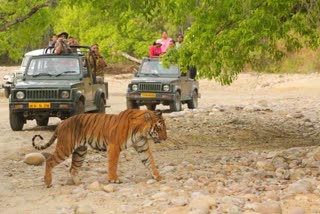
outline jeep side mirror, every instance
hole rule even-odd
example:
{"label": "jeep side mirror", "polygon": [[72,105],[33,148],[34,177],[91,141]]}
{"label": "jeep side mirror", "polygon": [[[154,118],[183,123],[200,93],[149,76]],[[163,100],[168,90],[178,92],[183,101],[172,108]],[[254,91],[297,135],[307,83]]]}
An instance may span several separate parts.
{"label": "jeep side mirror", "polygon": [[137,77],[138,76],[138,72],[137,69],[134,68],[133,70],[134,72],[134,76]]}

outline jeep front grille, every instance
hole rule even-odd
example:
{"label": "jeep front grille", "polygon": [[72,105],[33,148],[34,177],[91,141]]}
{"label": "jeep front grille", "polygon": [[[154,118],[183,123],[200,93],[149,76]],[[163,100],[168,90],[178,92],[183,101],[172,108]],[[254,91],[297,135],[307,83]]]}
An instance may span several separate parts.
{"label": "jeep front grille", "polygon": [[140,83],[139,86],[139,90],[142,91],[161,91],[161,84],[153,83]]}
{"label": "jeep front grille", "polygon": [[44,99],[42,100],[49,99],[55,99],[59,98],[59,91],[57,90],[42,89],[38,89],[36,90],[27,90],[26,93],[26,98],[29,99]]}

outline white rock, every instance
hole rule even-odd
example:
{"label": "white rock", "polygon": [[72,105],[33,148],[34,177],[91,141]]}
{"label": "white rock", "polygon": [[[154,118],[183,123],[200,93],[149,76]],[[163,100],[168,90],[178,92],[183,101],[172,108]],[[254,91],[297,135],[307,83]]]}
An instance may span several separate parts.
{"label": "white rock", "polygon": [[276,214],[281,214],[282,212],[281,206],[280,202],[271,201],[267,201],[263,203],[258,205],[256,209],[254,210],[257,212],[261,214],[271,214],[269,213]]}
{"label": "white rock", "polygon": [[296,182],[289,185],[288,190],[289,193],[292,194],[306,193],[311,192],[313,188],[312,187],[312,183],[308,180],[300,180]]}
{"label": "white rock", "polygon": [[269,161],[257,161],[256,165],[257,169],[260,169],[268,171],[274,171],[275,169],[271,162]]}
{"label": "white rock", "polygon": [[288,214],[305,214],[305,210],[303,208],[299,207],[295,207],[290,209],[289,208]]}
{"label": "white rock", "polygon": [[152,199],[157,200],[163,201],[167,200],[168,196],[168,193],[164,192],[159,192],[151,196]]}
{"label": "white rock", "polygon": [[320,147],[319,147],[314,151],[313,156],[314,160],[319,161],[320,161]]}
{"label": "white rock", "polygon": [[92,183],[86,188],[89,190],[94,191],[98,191],[102,190],[101,184],[97,181],[96,181]]}
{"label": "white rock", "polygon": [[211,206],[215,205],[215,201],[213,197],[202,195],[198,195],[200,196],[193,198],[188,207],[189,211],[190,211],[194,213],[208,213],[210,209]]}
{"label": "white rock", "polygon": [[171,199],[171,203],[176,206],[184,206],[188,204],[188,199],[184,197],[178,197]]}
{"label": "white rock", "polygon": [[116,191],[115,190],[115,189],[114,185],[108,184],[109,185],[104,185],[103,188],[104,191],[108,193]]}
{"label": "white rock", "polygon": [[26,155],[25,156],[25,157],[23,161],[23,162],[28,164],[30,165],[34,165],[38,166],[43,164],[45,160],[44,154],[43,156],[41,153],[30,153]]}
{"label": "white rock", "polygon": [[94,213],[94,211],[92,207],[88,205],[84,204],[80,204],[79,206],[78,204],[75,210],[74,214],[90,214]]}

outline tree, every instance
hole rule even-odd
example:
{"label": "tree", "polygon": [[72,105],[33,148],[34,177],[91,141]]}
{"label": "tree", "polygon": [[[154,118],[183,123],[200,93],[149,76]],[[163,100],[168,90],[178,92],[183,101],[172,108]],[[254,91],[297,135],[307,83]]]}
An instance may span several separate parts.
{"label": "tree", "polygon": [[[139,57],[145,56],[151,43],[160,36],[160,31],[165,28],[174,37],[175,33],[182,32],[186,35],[183,46],[176,52],[176,56],[170,54],[170,58],[163,58],[168,62],[173,59],[182,65],[196,66],[200,78],[213,78],[223,84],[229,84],[236,78],[239,73],[249,66],[256,70],[265,69],[280,61],[290,52],[298,51],[303,47],[315,49],[319,47],[320,0],[188,0],[169,0],[149,1],[137,0],[133,1],[111,0],[101,0],[97,1],[85,0],[59,0],[55,9],[41,9],[26,21],[5,31],[16,35],[24,29],[32,28],[33,32],[25,32],[24,37],[14,43],[21,48],[23,43],[27,44],[27,39],[36,32],[41,35],[45,35],[52,26],[55,31],[67,30],[84,44],[99,43],[106,55],[119,51],[124,51]],[[27,9],[22,9],[23,0],[16,0],[20,11],[18,15],[22,16],[33,7],[47,1],[30,0]],[[0,39],[0,54],[9,49],[7,44],[12,44],[11,39]],[[0,14],[11,10],[4,10],[0,7]],[[39,39],[32,45],[39,44]],[[15,50],[9,50],[10,54]]]}

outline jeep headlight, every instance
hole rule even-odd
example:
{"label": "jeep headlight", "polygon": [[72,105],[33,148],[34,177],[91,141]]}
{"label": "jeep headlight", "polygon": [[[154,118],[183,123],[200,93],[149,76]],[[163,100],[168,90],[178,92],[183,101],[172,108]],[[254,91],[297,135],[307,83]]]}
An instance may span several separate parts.
{"label": "jeep headlight", "polygon": [[170,86],[168,85],[164,85],[163,87],[163,91],[168,92],[170,88]]}
{"label": "jeep headlight", "polygon": [[25,97],[25,93],[22,91],[18,91],[16,94],[16,98],[19,99],[24,99]]}
{"label": "jeep headlight", "polygon": [[70,94],[69,91],[62,91],[61,94],[61,98],[65,99],[69,98]]}
{"label": "jeep headlight", "polygon": [[138,85],[137,84],[133,84],[131,88],[132,88],[133,91],[137,91],[138,89]]}

